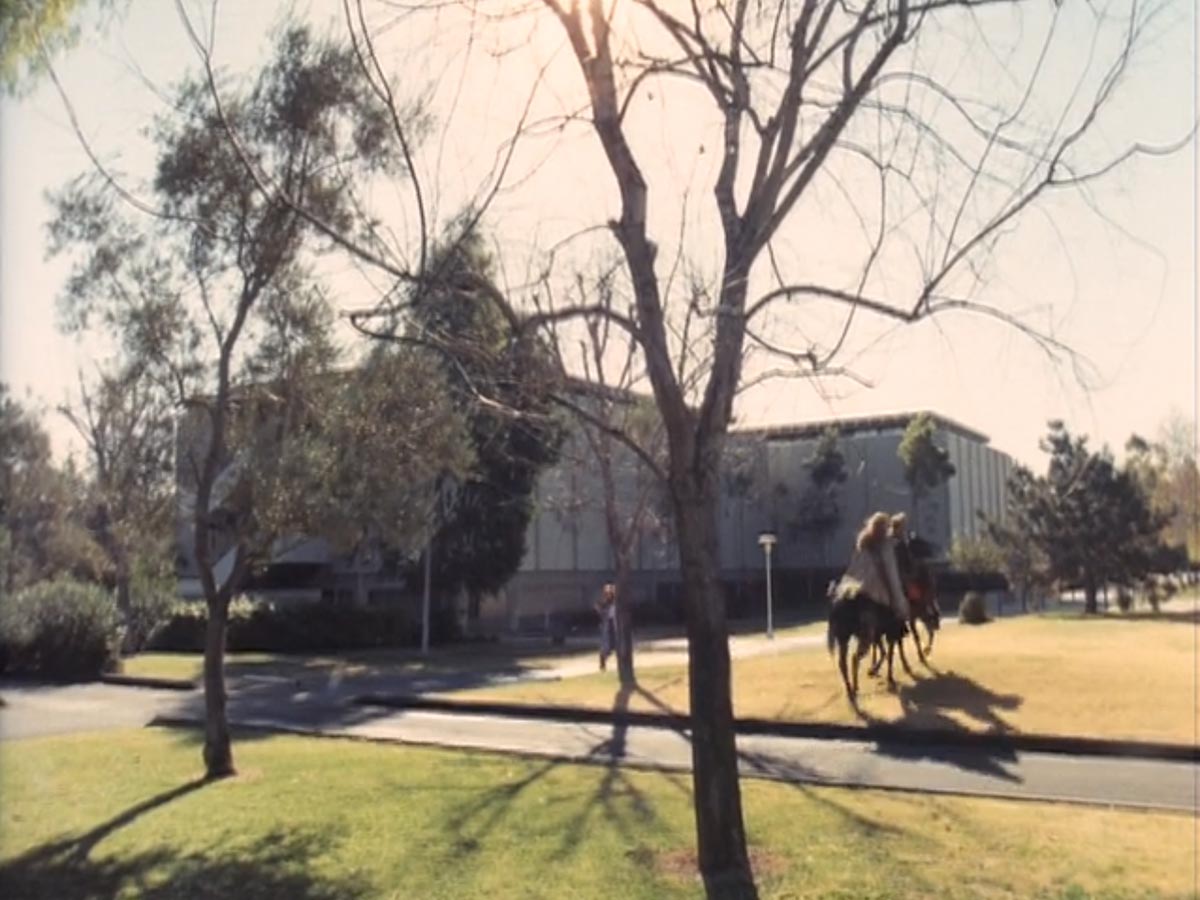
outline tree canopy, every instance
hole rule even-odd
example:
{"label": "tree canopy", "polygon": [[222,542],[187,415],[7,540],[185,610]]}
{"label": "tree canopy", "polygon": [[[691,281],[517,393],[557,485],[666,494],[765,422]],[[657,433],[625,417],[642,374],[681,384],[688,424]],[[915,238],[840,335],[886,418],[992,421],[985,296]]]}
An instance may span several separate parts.
{"label": "tree canopy", "polygon": [[104,575],[106,582],[116,586],[118,608],[128,622],[131,610],[131,586],[135,571],[173,572],[175,552],[174,427],[176,411],[171,399],[140,361],[99,369],[90,386],[81,373],[78,401],[61,409],[82,437],[86,452],[86,472],[89,478],[87,523],[107,558]]}
{"label": "tree canopy", "polygon": [[1033,476],[1020,466],[1009,481],[1009,507],[1015,519],[1006,526],[992,528],[999,543],[1025,563],[1032,563],[1033,547],[1044,557],[1049,575],[1061,583],[1083,587],[1087,612],[1097,611],[1097,590],[1106,583],[1128,584],[1152,571],[1159,553],[1166,517],[1152,510],[1151,501],[1130,471],[1116,466],[1108,450],[1090,451],[1086,437],[1071,435],[1061,421],[1052,421],[1040,448],[1049,455],[1047,475]]}
{"label": "tree canopy", "polygon": [[812,533],[820,539],[823,559],[827,551],[828,537],[836,527],[841,518],[841,510],[837,495],[837,488],[847,480],[848,476],[844,455],[839,448],[840,434],[836,426],[830,426],[822,432],[804,464],[810,483],[801,497],[798,524],[801,530]]}
{"label": "tree canopy", "polygon": [[[414,520],[400,512],[384,523],[374,505],[356,506],[370,489],[346,487],[346,472],[408,488],[426,483],[425,463],[456,467],[462,458],[452,417],[428,393],[438,387],[404,362],[378,361],[405,401],[366,412],[358,405],[366,398],[381,399],[377,383],[347,396],[335,371],[341,349],[335,339],[329,292],[314,262],[335,233],[364,231],[358,192],[373,176],[402,177],[407,170],[404,149],[390,126],[398,111],[378,105],[353,51],[300,25],[282,29],[270,58],[250,83],[216,93],[217,75],[210,69],[180,84],[173,108],[158,118],[153,132],[158,152],[154,177],[130,211],[131,195],[103,172],[71,182],[57,197],[58,215],[51,227],[52,249],[74,254],[75,266],[63,297],[65,319],[72,328],[100,327],[114,334],[124,352],[187,412],[182,424],[180,475],[194,558],[209,610],[205,677],[206,715],[205,762],[212,777],[233,771],[225,713],[222,659],[228,601],[253,568],[268,562],[277,539],[315,532],[314,525],[361,510],[365,527],[394,530]],[[374,462],[391,453],[390,471],[337,469],[348,458],[369,457]],[[344,435],[329,434],[334,421],[354,429],[356,454],[343,453]],[[268,188],[276,185],[304,199],[303,212]],[[423,115],[416,106],[406,110],[414,134],[424,129]]]}
{"label": "tree canopy", "polygon": [[[22,89],[44,70],[47,60],[57,52],[76,43],[80,34],[79,20],[90,0],[4,0],[0,5],[0,87],[11,93]],[[96,5],[100,7],[112,7],[117,0],[97,0]]]}
{"label": "tree canopy", "polygon": [[9,595],[35,582],[63,575],[94,577],[103,570],[103,555],[86,526],[88,509],[86,483],[72,465],[57,467],[52,460],[49,438],[38,416],[11,396],[7,385],[0,381],[0,595]]}
{"label": "tree canopy", "polygon": [[955,475],[957,469],[950,460],[948,451],[936,441],[937,425],[931,414],[923,412],[915,416],[906,427],[897,452],[903,464],[904,475],[912,490],[914,510],[919,509],[920,499]]}
{"label": "tree canopy", "polygon": [[433,578],[438,591],[452,594],[462,589],[474,597],[500,589],[518,569],[525,554],[527,528],[534,513],[533,494],[539,472],[556,460],[563,435],[562,421],[555,416],[552,398],[559,381],[548,347],[532,332],[514,330],[494,301],[493,263],[478,232],[470,232],[452,244],[438,248],[430,257],[431,276],[414,302],[402,341],[427,349],[447,388],[451,405],[464,419],[473,464],[468,473],[453,479],[453,500],[439,524],[434,541]]}

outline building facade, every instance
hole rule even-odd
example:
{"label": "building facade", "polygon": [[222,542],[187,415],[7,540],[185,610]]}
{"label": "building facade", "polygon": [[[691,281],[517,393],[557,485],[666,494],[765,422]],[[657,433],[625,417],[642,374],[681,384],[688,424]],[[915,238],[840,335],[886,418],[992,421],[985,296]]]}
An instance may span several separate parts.
{"label": "building facade", "polygon": [[[980,514],[1003,520],[1005,485],[1014,463],[979,432],[935,414],[935,441],[947,450],[956,475],[916,501],[905,479],[897,449],[916,412],[735,431],[728,436],[718,513],[720,571],[733,616],[763,598],[764,558],[758,537],[766,531],[775,534],[772,573],[782,609],[823,601],[823,585],[846,565],[861,523],[876,510],[907,513],[911,529],[933,545],[943,563],[955,538],[981,535]],[[569,435],[558,463],[543,473],[536,488],[536,513],[526,532],[526,554],[518,573],[498,595],[482,598],[465,625],[480,632],[496,632],[550,626],[553,621],[584,621],[602,585],[614,577],[615,563],[609,542],[602,480],[591,448],[579,433]],[[376,558],[344,558],[320,538],[280,540],[273,560],[247,590],[275,598],[374,604],[417,604],[421,585],[399,574],[405,569]],[[627,523],[638,509],[642,514],[632,543],[630,591],[640,619],[677,619],[681,614],[677,553],[665,493],[636,455],[618,443],[611,450],[618,517]],[[837,447],[844,460],[845,480],[829,491],[822,528],[806,525],[804,510],[812,495],[810,463],[821,435],[832,426],[838,430]],[[199,594],[186,515],[180,518],[180,587],[185,596]],[[186,507],[189,478],[179,473],[181,504]],[[466,617],[467,604],[460,601],[461,619]]]}
{"label": "building facade", "polygon": [[[986,435],[935,414],[935,441],[947,450],[957,474],[915,502],[898,454],[900,442],[916,412],[737,431],[729,436],[719,504],[720,572],[734,614],[741,604],[763,596],[764,556],[758,537],[764,532],[774,533],[773,572],[784,607],[821,599],[825,582],[845,566],[861,523],[876,510],[907,513],[911,529],[933,544],[939,560],[944,562],[955,538],[981,535],[980,513],[1001,521],[1005,513],[1005,485],[1014,463],[1008,455],[991,447]],[[505,591],[482,606],[480,624],[493,629],[521,627],[560,614],[586,613],[603,583],[613,577],[614,562],[609,546],[595,467],[567,452],[563,461],[538,482],[538,515],[530,525],[525,563]],[[639,608],[669,615],[677,605],[678,559],[661,502],[635,541],[632,580],[633,601]],[[804,525],[803,507],[812,490],[808,464],[823,432],[832,425],[838,429],[838,448],[845,461],[846,480],[830,491],[837,520],[820,531]],[[618,467],[627,495],[645,475],[643,466],[627,452]]]}

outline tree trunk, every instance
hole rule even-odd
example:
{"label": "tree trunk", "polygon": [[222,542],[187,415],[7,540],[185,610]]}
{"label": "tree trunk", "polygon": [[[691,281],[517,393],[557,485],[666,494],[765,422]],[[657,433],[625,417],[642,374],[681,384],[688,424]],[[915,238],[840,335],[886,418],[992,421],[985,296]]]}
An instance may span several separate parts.
{"label": "tree trunk", "polygon": [[208,618],[207,622],[204,665],[205,701],[206,706],[205,739],[203,754],[207,779],[217,779],[235,774],[226,711],[226,697],[223,665],[229,602],[228,597],[219,596],[208,603]]}
{"label": "tree trunk", "polygon": [[1094,614],[1098,613],[1097,595],[1097,587],[1094,582],[1088,581],[1085,585],[1085,614]]}
{"label": "tree trunk", "polygon": [[131,592],[131,576],[126,566],[119,566],[116,575],[116,599],[118,610],[123,621],[128,624],[131,618],[132,611]]}
{"label": "tree trunk", "polygon": [[631,599],[629,595],[630,565],[626,554],[619,554],[617,559],[615,611],[616,619],[616,634],[615,649],[619,680],[622,687],[633,687],[637,684],[634,664],[632,606]]}
{"label": "tree trunk", "polygon": [[725,607],[717,576],[717,535],[715,494],[699,486],[691,485],[675,491],[680,559],[687,613],[692,742],[694,809],[696,818],[699,864],[708,898],[757,898],[748,856],[742,812],[731,694],[731,673]]}
{"label": "tree trunk", "polygon": [[115,577],[116,600],[119,616],[124,630],[120,649],[123,654],[137,651],[143,637],[139,634],[134,634],[131,595],[131,576],[127,565],[118,564]]}
{"label": "tree trunk", "polygon": [[116,609],[121,615],[121,621],[128,625],[133,612],[132,590],[131,585],[133,577],[130,573],[130,564],[122,553],[116,560],[115,570],[116,594]]}

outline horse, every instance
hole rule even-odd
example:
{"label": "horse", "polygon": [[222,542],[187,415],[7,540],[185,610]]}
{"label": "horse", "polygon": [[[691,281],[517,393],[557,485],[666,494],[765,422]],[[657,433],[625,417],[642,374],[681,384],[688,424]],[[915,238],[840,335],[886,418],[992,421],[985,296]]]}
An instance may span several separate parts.
{"label": "horse", "polygon": [[[891,608],[875,602],[866,593],[859,591],[845,597],[836,596],[836,584],[831,584],[829,593],[832,603],[827,632],[827,645],[831,655],[836,644],[838,648],[838,666],[849,698],[853,701],[857,695],[859,666],[869,648],[887,641],[888,685],[894,687],[893,656],[895,648],[899,645],[902,664],[911,677],[915,677],[904,654],[902,639],[906,631],[906,624]],[[847,670],[847,653],[851,637],[858,639],[853,662],[852,681]]]}

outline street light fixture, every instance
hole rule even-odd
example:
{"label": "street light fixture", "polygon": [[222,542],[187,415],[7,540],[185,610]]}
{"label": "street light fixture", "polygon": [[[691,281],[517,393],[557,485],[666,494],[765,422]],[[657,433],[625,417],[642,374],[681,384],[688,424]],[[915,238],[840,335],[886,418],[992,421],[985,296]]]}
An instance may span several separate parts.
{"label": "street light fixture", "polygon": [[772,532],[761,532],[758,538],[759,545],[763,548],[765,556],[767,613],[767,639],[773,639],[773,612],[771,570],[772,549],[777,544],[777,536]]}

